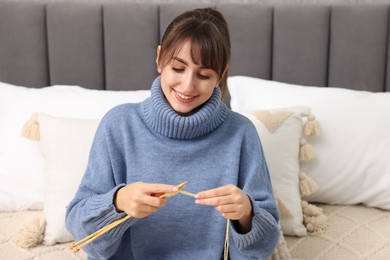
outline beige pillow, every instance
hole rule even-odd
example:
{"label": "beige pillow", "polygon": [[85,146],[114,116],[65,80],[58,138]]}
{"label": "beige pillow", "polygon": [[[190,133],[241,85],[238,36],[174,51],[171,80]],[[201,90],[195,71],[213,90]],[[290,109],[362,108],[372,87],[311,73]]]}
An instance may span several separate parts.
{"label": "beige pillow", "polygon": [[319,128],[315,121],[309,107],[292,107],[272,110],[256,110],[243,113],[246,116],[253,122],[257,130],[261,140],[270,175],[273,188],[279,202],[279,208],[281,215],[281,219],[280,223],[284,234],[296,236],[303,236],[307,234],[307,230],[304,223],[304,218],[302,208],[302,195],[309,195],[318,188],[314,182],[304,173],[300,170],[301,163],[304,163],[314,158],[314,152],[311,146],[305,138],[304,127],[308,135],[314,136],[318,134]]}

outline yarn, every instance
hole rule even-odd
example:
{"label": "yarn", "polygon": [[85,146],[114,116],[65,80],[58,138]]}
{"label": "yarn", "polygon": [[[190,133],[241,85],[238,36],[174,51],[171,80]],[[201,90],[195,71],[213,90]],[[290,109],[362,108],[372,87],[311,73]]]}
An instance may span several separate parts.
{"label": "yarn", "polygon": [[44,231],[46,226],[46,222],[41,218],[36,218],[29,222],[24,223],[21,228],[17,231],[12,239],[17,245],[23,248],[32,248],[42,243]]}

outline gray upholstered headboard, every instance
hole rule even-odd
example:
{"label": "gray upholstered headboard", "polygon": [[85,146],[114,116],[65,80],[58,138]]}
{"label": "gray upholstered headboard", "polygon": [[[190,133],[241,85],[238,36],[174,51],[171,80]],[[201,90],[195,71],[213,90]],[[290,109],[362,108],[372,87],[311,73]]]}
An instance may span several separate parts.
{"label": "gray upholstered headboard", "polygon": [[[58,84],[74,84],[89,88],[118,90],[123,89],[147,89],[156,75],[155,63],[156,47],[168,22],[176,15],[195,6],[179,4],[172,5],[125,3],[76,3],[56,2],[47,4],[43,2],[2,2],[0,4],[0,81],[31,87],[40,87]],[[245,75],[305,85],[328,86],[377,91],[390,91],[389,40],[389,6],[368,4],[331,5],[277,5],[273,6],[260,4],[219,4],[215,7],[225,15],[230,25],[232,42],[232,52],[231,75]]]}

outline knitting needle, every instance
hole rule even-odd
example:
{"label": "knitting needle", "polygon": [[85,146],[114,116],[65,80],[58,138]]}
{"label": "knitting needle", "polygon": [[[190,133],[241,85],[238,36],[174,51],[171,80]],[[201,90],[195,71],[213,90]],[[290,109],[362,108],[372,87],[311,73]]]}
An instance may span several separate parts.
{"label": "knitting needle", "polygon": [[124,217],[115,221],[102,228],[90,235],[79,241],[72,244],[70,248],[73,252],[77,252],[83,247],[86,245],[99,237],[113,228],[126,221],[126,220],[132,218],[128,215]]}
{"label": "knitting needle", "polygon": [[176,186],[178,189],[179,190],[175,192],[165,193],[164,194],[159,197],[161,198],[166,198],[171,197],[177,195],[180,191],[182,189],[186,186],[187,182],[187,181],[184,182]]}
{"label": "knitting needle", "polygon": [[[110,230],[115,227],[122,223],[128,219],[131,218],[128,214],[127,216],[123,217],[122,218],[117,220],[102,228],[90,235],[77,242],[73,243],[70,247],[70,248],[73,252],[77,252],[83,247],[94,240]],[[176,186],[178,188],[178,192],[169,193],[165,193],[159,197],[161,198],[165,198],[177,195],[186,185],[187,181],[184,182]],[[188,195],[192,193],[186,192],[182,194],[189,193],[185,195],[194,196],[196,195]]]}
{"label": "knitting needle", "polygon": [[196,195],[192,193],[182,190],[179,190],[178,192],[184,195],[191,196],[191,197],[195,197]]}

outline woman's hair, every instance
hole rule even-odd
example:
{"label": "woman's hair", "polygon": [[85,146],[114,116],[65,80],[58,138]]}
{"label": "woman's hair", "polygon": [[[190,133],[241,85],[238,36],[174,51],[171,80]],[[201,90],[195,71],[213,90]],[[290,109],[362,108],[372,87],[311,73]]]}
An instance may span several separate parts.
{"label": "woman's hair", "polygon": [[194,63],[215,71],[219,77],[222,97],[226,96],[227,88],[228,65],[230,61],[230,42],[229,29],[226,21],[222,14],[216,10],[211,8],[200,8],[194,10],[185,12],[174,19],[168,26],[162,38],[160,53],[158,59],[158,63],[161,67],[165,67],[178,53],[183,45],[188,39],[191,43],[191,56]]}

